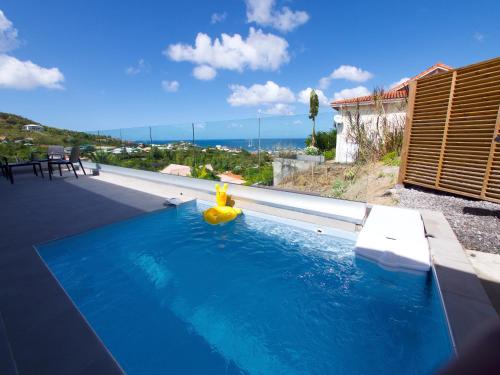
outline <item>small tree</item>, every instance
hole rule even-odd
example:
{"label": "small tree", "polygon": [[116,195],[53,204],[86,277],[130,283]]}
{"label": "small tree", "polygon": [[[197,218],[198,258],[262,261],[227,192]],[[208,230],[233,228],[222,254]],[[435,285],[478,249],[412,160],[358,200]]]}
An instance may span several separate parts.
{"label": "small tree", "polygon": [[313,120],[313,125],[311,139],[311,146],[315,147],[316,146],[315,125],[315,119],[318,114],[319,105],[319,101],[318,96],[313,88],[310,93],[310,102],[309,119]]}

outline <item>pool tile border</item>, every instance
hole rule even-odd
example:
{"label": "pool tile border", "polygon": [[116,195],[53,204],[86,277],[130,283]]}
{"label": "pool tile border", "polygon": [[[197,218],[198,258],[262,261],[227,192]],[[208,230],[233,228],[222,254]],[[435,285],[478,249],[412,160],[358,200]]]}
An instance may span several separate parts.
{"label": "pool tile border", "polygon": [[466,254],[445,217],[441,212],[426,210],[420,210],[427,236],[434,270],[449,327],[452,340],[456,353],[460,355],[477,333],[499,318],[489,299]]}

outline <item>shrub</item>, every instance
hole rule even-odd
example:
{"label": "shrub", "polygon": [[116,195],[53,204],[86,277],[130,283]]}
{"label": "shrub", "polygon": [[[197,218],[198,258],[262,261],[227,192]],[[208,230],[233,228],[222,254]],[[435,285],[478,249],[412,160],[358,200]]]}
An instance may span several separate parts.
{"label": "shrub", "polygon": [[[356,146],[356,151],[353,156],[356,162],[362,164],[377,161],[381,159],[383,155],[393,152],[399,153],[402,146],[403,134],[405,122],[405,115],[399,114],[388,117],[384,104],[384,91],[381,89],[375,89],[373,93],[374,103],[374,116],[370,119],[364,119],[361,114],[360,103],[356,103],[356,107],[344,113],[347,118],[346,129],[346,137],[348,141]],[[406,112],[406,101],[399,105],[398,112]]]}
{"label": "shrub", "polygon": [[304,151],[306,155],[319,155],[319,151],[317,147],[311,146],[309,146],[305,148]]}
{"label": "shrub", "polygon": [[[328,131],[320,131],[315,134],[316,147],[321,151],[325,151],[333,149],[336,147],[336,141],[337,133],[335,129],[332,129]],[[305,140],[306,146],[311,146],[312,141],[312,137],[310,134]]]}
{"label": "shrub", "polygon": [[107,164],[113,164],[115,160],[115,156],[111,154],[101,150],[99,150],[91,154],[91,160],[96,163]]}
{"label": "shrub", "polygon": [[349,183],[346,181],[340,179],[336,179],[333,184],[332,187],[332,196],[336,198],[340,198],[347,190]]}
{"label": "shrub", "polygon": [[196,178],[210,180],[216,180],[218,179],[213,172],[207,169],[206,166],[202,166],[200,169],[200,167],[196,167],[192,169],[192,171],[191,176]]}
{"label": "shrub", "polygon": [[272,186],[273,182],[273,169],[272,165],[268,164],[263,164],[260,168],[256,167],[257,168],[248,168],[243,175],[247,185],[252,185],[257,184],[261,185]]}
{"label": "shrub", "polygon": [[356,177],[358,173],[359,169],[360,168],[356,165],[351,166],[353,167],[347,168],[344,172],[344,179],[347,181],[353,181]]}
{"label": "shrub", "polygon": [[396,151],[392,151],[390,152],[389,152],[382,157],[381,160],[385,165],[392,166],[399,166],[400,164],[400,158],[397,153]]}
{"label": "shrub", "polygon": [[325,150],[323,154],[326,160],[331,160],[335,159],[335,149],[331,150],[327,150],[326,152]]}

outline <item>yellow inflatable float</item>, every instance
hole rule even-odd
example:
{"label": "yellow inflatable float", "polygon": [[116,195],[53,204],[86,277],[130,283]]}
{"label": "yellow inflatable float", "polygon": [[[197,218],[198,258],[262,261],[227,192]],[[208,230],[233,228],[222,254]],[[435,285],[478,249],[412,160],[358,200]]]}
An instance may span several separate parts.
{"label": "yellow inflatable float", "polygon": [[242,213],[241,209],[235,208],[233,207],[234,203],[230,196],[227,195],[227,191],[228,185],[224,184],[221,190],[219,184],[216,184],[216,201],[217,205],[206,210],[202,213],[206,222],[213,225],[228,222],[233,220]]}

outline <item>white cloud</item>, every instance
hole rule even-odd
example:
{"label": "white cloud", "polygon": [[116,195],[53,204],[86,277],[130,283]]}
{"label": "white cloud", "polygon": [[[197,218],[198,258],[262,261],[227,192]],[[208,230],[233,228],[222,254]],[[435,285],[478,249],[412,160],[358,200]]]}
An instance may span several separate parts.
{"label": "white cloud", "polygon": [[[309,87],[297,93],[297,100],[302,103],[305,104],[309,105],[310,99],[310,94],[312,90],[313,89]],[[329,102],[326,96],[322,90],[316,89],[315,90],[316,94],[318,95],[319,103],[322,105],[327,105],[330,103]]]}
{"label": "white cloud", "polygon": [[221,13],[213,13],[211,17],[211,24],[215,24],[221,22],[223,22],[227,17],[227,13],[225,12]]}
{"label": "white cloud", "polygon": [[371,92],[366,87],[362,86],[359,86],[354,88],[348,89],[344,89],[339,92],[335,92],[334,95],[334,100],[345,99],[353,98],[355,97],[371,95]]}
{"label": "white cloud", "polygon": [[44,68],[28,60],[22,61],[4,53],[14,49],[19,46],[18,31],[14,28],[13,24],[0,9],[0,88],[16,89],[21,90],[29,90],[41,87],[52,89],[64,89],[63,85],[64,77],[58,68]]}
{"label": "white cloud", "polygon": [[359,82],[364,82],[372,78],[373,74],[360,68],[354,66],[346,65],[342,65],[336,69],[329,75],[320,79],[319,84],[320,89],[327,89],[333,79],[343,79],[348,81]]}
{"label": "white cloud", "polygon": [[484,34],[483,34],[479,32],[475,32],[473,36],[474,36],[474,40],[475,39],[479,42],[483,42],[484,40],[484,36],[485,38]]}
{"label": "white cloud", "polygon": [[19,44],[18,35],[18,31],[14,27],[11,21],[7,19],[7,18],[1,9],[0,12],[0,53],[11,51],[11,50],[16,48]]}
{"label": "white cloud", "polygon": [[401,79],[397,81],[392,83],[389,87],[391,89],[409,80],[411,78],[407,77],[405,77],[401,78]]}
{"label": "white cloud", "polygon": [[294,107],[288,104],[281,103],[277,103],[263,110],[262,112],[266,114],[275,115],[293,115],[294,113]]}
{"label": "white cloud", "polygon": [[275,9],[275,0],[246,0],[247,11],[246,12],[248,22],[254,22],[259,25],[273,27],[283,32],[288,32],[305,23],[309,20],[309,15],[304,11],[293,11],[287,7],[283,7],[280,9]]}
{"label": "white cloud", "polygon": [[165,80],[164,79],[161,83],[163,89],[168,92],[177,92],[180,86],[179,82],[175,80],[171,81]]}
{"label": "white cloud", "polygon": [[167,49],[163,51],[164,55],[175,61],[187,61],[200,66],[204,65],[212,67],[214,70],[221,69],[233,70],[241,72],[246,68],[253,70],[276,70],[283,64],[289,62],[288,43],[284,38],[271,34],[266,34],[261,30],[257,30],[250,28],[248,37],[244,39],[238,34],[230,35],[223,33],[220,38],[211,39],[207,34],[199,33],[196,38],[194,47],[190,45],[180,43],[169,45]]}
{"label": "white cloud", "polygon": [[267,81],[265,85],[259,84],[255,84],[249,87],[241,85],[231,85],[228,87],[232,90],[232,94],[227,98],[227,102],[232,106],[245,106],[268,105],[279,103],[290,103],[295,102],[295,95],[289,88],[280,86],[272,81]]}
{"label": "white cloud", "polygon": [[136,75],[140,73],[145,72],[149,70],[149,68],[147,64],[144,59],[141,58],[135,66],[129,66],[125,71],[126,74],[129,75]]}
{"label": "white cloud", "polygon": [[9,88],[23,90],[27,90],[34,89],[38,87],[43,87],[53,89],[63,89],[62,84],[65,78],[58,68],[44,68],[37,65],[30,61],[21,61],[13,57],[4,54],[0,54],[0,88]]}
{"label": "white cloud", "polygon": [[210,66],[206,65],[202,65],[195,67],[193,70],[193,76],[198,79],[201,80],[206,80],[206,81],[214,79],[217,74],[216,70]]}

